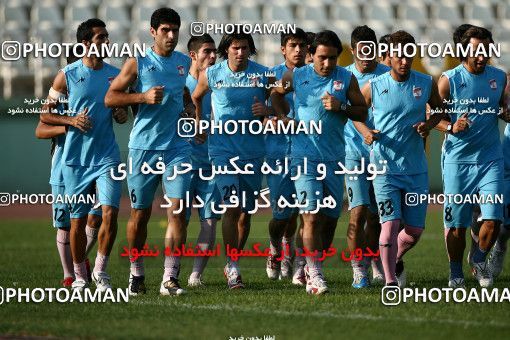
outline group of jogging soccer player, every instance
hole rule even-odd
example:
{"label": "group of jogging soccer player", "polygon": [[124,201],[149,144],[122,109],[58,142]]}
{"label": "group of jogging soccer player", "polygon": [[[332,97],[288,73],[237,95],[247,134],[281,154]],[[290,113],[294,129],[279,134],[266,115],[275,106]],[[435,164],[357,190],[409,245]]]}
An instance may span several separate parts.
{"label": "group of jogging soccer player", "polygon": [[[63,285],[82,290],[94,282],[98,290],[112,289],[106,266],[116,237],[122,182],[114,178],[121,160],[112,122],[127,123],[130,106],[135,117],[128,144],[131,170],[126,176],[131,208],[127,229],[128,249],[142,249],[147,239],[147,228],[157,187],[161,184],[168,203],[165,247],[176,250],[185,244],[192,208],[181,206],[188,192],[205,203],[199,210],[200,228],[197,243],[203,251],[214,249],[217,221],[222,220],[223,247],[243,249],[248,239],[252,214],[263,185],[262,163],[275,167],[290,160],[290,172],[267,175],[272,214],[269,224],[270,251],[265,268],[269,279],[291,279],[294,284],[304,286],[309,294],[319,295],[329,291],[322,269],[322,251],[331,247],[342,206],[345,185],[350,215],[347,231],[348,250],[369,248],[380,256],[351,259],[354,289],[376,284],[405,287],[404,255],[417,244],[425,226],[427,203],[406,204],[406,194],[429,194],[425,139],[433,128],[446,133],[441,156],[444,194],[504,195],[504,204],[444,203],[445,239],[450,266],[449,287],[465,287],[462,265],[467,227],[472,227],[468,261],[479,284],[487,288],[501,271],[510,232],[510,157],[501,147],[510,141],[508,124],[501,143],[497,120],[510,121],[505,94],[507,79],[505,72],[488,64],[488,56],[479,55],[460,57],[460,65],[443,73],[437,82],[431,76],[412,70],[413,56],[389,51],[381,60],[363,57],[365,42],[378,43],[375,32],[365,25],[354,28],[350,43],[354,63],[344,68],[336,64],[343,47],[338,35],[329,30],[313,33],[298,29],[281,35],[282,64],[269,68],[250,60],[257,50],[252,36],[241,32],[224,35],[217,46],[211,35],[194,36],[187,42],[187,54],[176,51],[181,23],[180,15],[171,8],[160,8],[151,15],[150,32],[155,42],[144,55],[127,59],[120,70],[103,61],[103,57],[86,54],[57,72],[35,133],[38,138],[53,138],[54,145],[50,183],[53,193],[76,195],[96,194],[99,208],[81,202],[53,206],[53,223],[57,230],[56,242],[64,272]],[[192,139],[179,135],[178,122],[183,116],[220,123],[228,121],[258,121],[268,125],[322,122],[322,133],[272,134],[225,134],[200,132]],[[163,278],[159,290],[161,295],[180,295],[185,293],[179,282],[181,256],[165,253]],[[106,23],[94,17],[78,25],[77,42],[89,46],[110,43]],[[494,43],[491,32],[479,26],[461,25],[454,33],[454,43],[464,46]],[[129,292],[132,296],[146,293],[143,256],[130,260]],[[224,272],[229,289],[244,287],[238,258],[227,257]],[[403,30],[381,37],[381,42],[404,48],[417,43],[414,37]],[[187,285],[191,287],[200,286],[208,257],[196,257]],[[238,168],[253,169],[249,175],[227,170],[206,181],[201,174],[211,175],[213,167],[233,170],[233,157]],[[363,173],[355,178],[336,173],[340,162],[347,170],[362,169]],[[277,204],[282,196],[289,201],[308,202],[298,210]],[[92,269],[87,258],[97,239],[99,249]],[[146,165],[156,169],[162,161],[165,171],[151,174],[141,170]],[[370,165],[381,172],[372,180],[366,176]],[[459,99],[485,97],[486,101],[465,104]],[[325,207],[319,203],[329,197],[337,204]],[[223,203],[227,207],[221,215],[212,206]],[[66,104],[71,114],[60,115]],[[185,171],[185,164],[191,164],[193,170]],[[291,250],[281,257],[284,248]]]}

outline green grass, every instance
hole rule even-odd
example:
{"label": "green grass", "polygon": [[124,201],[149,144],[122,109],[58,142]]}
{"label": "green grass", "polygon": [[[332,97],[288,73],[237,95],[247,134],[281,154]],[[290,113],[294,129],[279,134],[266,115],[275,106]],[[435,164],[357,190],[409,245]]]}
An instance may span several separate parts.
{"label": "green grass", "polygon": [[[177,297],[163,297],[158,295],[163,261],[161,257],[147,262],[146,281],[149,291],[147,295],[130,299],[129,303],[112,304],[11,303],[0,305],[0,334],[9,335],[103,338],[126,338],[227,339],[231,337],[260,337],[273,334],[278,339],[376,339],[443,338],[453,339],[474,338],[503,338],[510,330],[510,307],[508,303],[408,303],[393,307],[383,306],[380,300],[380,288],[357,291],[351,288],[351,272],[348,265],[338,260],[327,265],[326,275],[331,293],[324,296],[308,296],[302,288],[293,286],[288,282],[270,282],[265,275],[265,258],[241,262],[246,289],[241,291],[228,291],[222,273],[223,259],[214,259],[207,268],[204,276],[207,288],[188,290],[189,295]],[[0,287],[57,287],[62,274],[54,242],[55,232],[49,225],[49,220],[0,220],[1,246]],[[405,256],[409,284],[418,287],[445,287],[447,283],[448,265],[443,236],[441,213],[431,211],[428,216],[427,228],[418,246]],[[127,287],[128,263],[119,256],[125,237],[125,220],[121,220],[118,239],[109,267],[113,285],[117,287]],[[256,216],[253,222],[249,242],[266,241],[268,216]],[[161,218],[152,218],[149,228],[150,245],[164,234]],[[346,247],[345,234],[345,215],[338,224],[336,246],[342,249]],[[509,287],[510,269],[507,264],[495,287]],[[191,261],[184,261],[180,279],[185,282],[191,270]],[[197,234],[198,222],[190,225],[189,240],[194,240]],[[476,284],[465,268],[468,288]]]}

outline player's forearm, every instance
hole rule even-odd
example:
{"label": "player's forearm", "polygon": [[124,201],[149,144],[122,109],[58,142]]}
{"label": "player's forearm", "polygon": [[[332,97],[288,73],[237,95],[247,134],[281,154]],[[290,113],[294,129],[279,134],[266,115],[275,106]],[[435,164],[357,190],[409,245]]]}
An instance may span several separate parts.
{"label": "player's forearm", "polygon": [[452,123],[451,122],[447,120],[443,119],[435,126],[435,129],[439,131],[444,132],[446,133],[448,130],[448,125]]}
{"label": "player's forearm", "polygon": [[110,89],[107,93],[105,97],[105,103],[106,107],[112,108],[117,107],[125,107],[131,105],[141,104],[145,103],[145,98],[143,93],[127,93],[122,91],[112,90]]}
{"label": "player's forearm", "polygon": [[40,122],[37,127],[35,131],[35,134],[36,138],[41,139],[48,139],[59,136],[60,135],[65,134],[65,127],[63,126],[56,126],[45,124],[41,122]]}
{"label": "player's forearm", "polygon": [[202,114],[202,97],[196,96],[191,96],[191,104],[195,106],[195,118],[197,122],[201,120]]}
{"label": "player's forearm", "polygon": [[346,110],[344,111],[348,118],[352,120],[352,121],[365,122],[368,116],[368,111],[366,106],[347,106]]}
{"label": "player's forearm", "polygon": [[44,107],[43,108],[43,113],[41,113],[40,117],[40,121],[44,123],[44,124],[53,125],[73,125],[73,118],[69,116],[51,113],[52,110],[48,107],[46,106]]}
{"label": "player's forearm", "polygon": [[353,124],[357,131],[364,136],[366,134],[371,131],[370,130],[368,126],[367,126],[365,122],[355,121],[353,121]]}
{"label": "player's forearm", "polygon": [[282,117],[286,117],[288,112],[286,110],[285,96],[278,92],[272,92],[270,97],[271,99],[271,107],[275,114],[276,115],[281,118]]}
{"label": "player's forearm", "polygon": [[[440,112],[436,113],[431,115],[429,119],[426,120],[425,125],[426,123],[428,129],[431,130],[435,128],[438,124],[445,120],[446,116],[446,115],[442,109]],[[444,127],[446,132],[446,126],[449,124],[447,124]]]}

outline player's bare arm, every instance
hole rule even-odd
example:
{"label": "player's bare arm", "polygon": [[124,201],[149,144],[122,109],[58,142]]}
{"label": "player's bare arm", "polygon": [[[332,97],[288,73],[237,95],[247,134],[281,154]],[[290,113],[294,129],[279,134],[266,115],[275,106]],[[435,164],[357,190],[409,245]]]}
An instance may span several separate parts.
{"label": "player's bare arm", "polygon": [[58,102],[60,100],[66,97],[67,93],[67,89],[64,72],[58,72],[58,73],[54,80],[47,99],[47,103],[42,108],[42,112],[40,116],[40,121],[49,125],[68,125],[76,128],[83,132],[85,132],[91,128],[91,123],[87,114],[87,109],[73,117],[64,115],[55,114]]}
{"label": "player's bare arm", "polygon": [[186,87],[184,87],[183,98],[184,108],[182,116],[192,118],[195,116],[195,107],[192,100],[190,90]]}
{"label": "player's bare arm", "polygon": [[443,102],[439,94],[438,86],[434,80],[432,80],[432,84],[431,93],[430,97],[428,101],[428,105],[430,106],[431,112],[435,113],[430,115],[424,123],[422,122],[418,123],[414,126],[419,134],[423,137],[425,137],[429,134],[431,130],[443,120],[445,120],[446,115]]}
{"label": "player's bare arm", "polygon": [[[450,117],[446,114],[444,115],[442,120],[434,127],[440,131],[449,133],[454,134],[461,132],[468,128],[469,128],[470,121],[467,117],[467,112],[457,119],[457,121],[453,124],[450,123]],[[444,102],[450,99],[450,88],[449,79],[443,74],[438,81],[438,90],[441,101],[444,105]],[[448,127],[451,124],[450,128]]]}
{"label": "player's bare arm", "polygon": [[337,102],[334,107],[332,105],[332,110],[339,112],[344,112],[348,118],[354,121],[365,122],[368,116],[368,111],[366,102],[360,90],[356,77],[352,74],[349,88],[347,94],[347,98],[350,103],[349,105],[345,105],[345,109],[343,109],[341,103],[335,97],[331,96],[330,97],[331,100],[336,100]]}
{"label": "player's bare arm", "polygon": [[265,103],[266,100],[270,98],[271,92],[271,88],[275,85],[276,81],[277,80],[273,77],[269,77],[268,80],[268,85],[266,89],[265,97],[261,100],[260,98],[254,97],[254,100],[252,106],[252,112],[254,116],[262,117],[266,117],[274,114],[274,112],[271,106],[267,106]]}
{"label": "player's bare arm", "polygon": [[200,72],[197,85],[194,91],[191,95],[191,100],[195,107],[195,116],[197,121],[201,120],[202,106],[202,100],[209,90],[207,75],[205,71]]}
{"label": "player's bare arm", "polygon": [[[450,95],[450,87],[448,78],[446,76],[442,75],[439,79],[438,83],[438,87],[439,95],[442,101],[447,100],[449,99]],[[450,119],[448,115],[445,115],[444,119],[436,125],[435,129],[436,129],[442,132],[447,132],[448,126],[450,123]]]}
{"label": "player's bare arm", "polygon": [[294,91],[293,86],[293,73],[290,69],[289,71],[285,72],[282,78],[281,83],[277,86],[273,87],[271,92],[270,97],[272,105],[272,109],[274,113],[279,119],[286,120],[291,120],[287,116],[289,109],[288,104],[285,99],[285,94],[289,93]]}
{"label": "player's bare arm", "polygon": [[[191,99],[192,103],[190,104],[194,105],[195,111],[194,117],[197,122],[201,120],[202,114],[202,100],[209,90],[207,75],[204,69],[199,75],[197,86],[196,86],[194,91],[191,95]],[[198,143],[202,143],[206,140],[206,135],[200,133],[196,135],[195,139]]]}
{"label": "player's bare arm", "polygon": [[143,93],[132,93],[126,92],[136,79],[137,77],[137,63],[135,58],[129,58],[123,66],[120,73],[113,81],[105,97],[105,105],[112,108],[117,107],[125,107],[130,105],[143,104],[160,104],[163,99],[163,86],[156,86]]}
{"label": "player's bare arm", "polygon": [[[357,131],[363,135],[364,141],[367,145],[372,145],[373,141],[378,139],[377,135],[380,131],[371,129],[363,122],[357,121],[353,121],[353,124]],[[371,107],[372,103],[371,92],[371,88],[370,83],[366,83],[361,92],[361,93],[367,107]]]}
{"label": "player's bare arm", "polygon": [[[509,97],[508,99],[509,93],[505,90],[503,90],[503,92],[501,96],[499,104],[500,108],[500,113],[498,116],[499,118],[508,123],[510,123],[510,113],[508,109],[508,107],[509,101],[508,103]],[[507,85],[507,79],[505,79],[503,89],[506,89]]]}
{"label": "player's bare arm", "polygon": [[49,125],[39,121],[39,122],[36,128],[35,133],[36,138],[41,139],[50,139],[54,137],[56,137],[60,135],[65,134],[66,131],[65,126],[53,125]]}

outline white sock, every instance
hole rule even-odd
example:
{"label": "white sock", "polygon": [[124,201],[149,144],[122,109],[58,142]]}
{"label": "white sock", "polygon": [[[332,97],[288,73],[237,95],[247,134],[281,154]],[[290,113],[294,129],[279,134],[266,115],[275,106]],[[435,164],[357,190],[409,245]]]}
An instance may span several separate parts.
{"label": "white sock", "polygon": [[276,239],[272,237],[270,237],[270,254],[273,255],[277,255],[279,256],[281,254],[282,244],[280,239]]}
{"label": "white sock", "polygon": [[64,278],[70,277],[74,277],[74,270],[71,252],[70,245],[70,234],[69,230],[58,228],[56,238],[56,243],[60,258],[64,274]]}
{"label": "white sock", "polygon": [[134,276],[143,276],[145,275],[144,268],[144,264],[143,257],[138,257],[135,261],[131,262],[130,267],[130,273]]}
{"label": "white sock", "polygon": [[[216,219],[207,219],[200,222],[201,227],[200,232],[198,236],[197,243],[198,247],[202,250],[210,250],[214,247],[216,234]],[[208,261],[209,257],[199,257],[201,256],[195,258],[192,272],[201,275]]]}
{"label": "white sock", "polygon": [[98,228],[91,228],[87,225],[85,229],[86,237],[87,235],[86,254],[88,255],[95,244],[97,240],[98,230]]}
{"label": "white sock", "polygon": [[[285,254],[285,258],[294,258],[295,254],[294,237],[294,236],[290,237],[283,237],[282,242],[284,248],[286,252]],[[287,252],[287,245],[288,247],[288,255]]]}
{"label": "white sock", "polygon": [[307,256],[306,258],[306,262],[308,266],[310,275],[310,277],[314,277],[318,275],[322,275],[322,262],[318,260],[321,258],[322,254],[320,253],[321,254],[317,254],[317,256]]}
{"label": "white sock", "polygon": [[165,256],[163,282],[169,281],[171,277],[177,279],[179,275],[180,267],[180,256]]}
{"label": "white sock", "polygon": [[101,254],[98,252],[96,257],[95,264],[93,271],[96,272],[105,272],[108,262],[109,256]]}
{"label": "white sock", "polygon": [[74,271],[75,275],[77,281],[82,280],[80,281],[88,282],[86,266],[85,261],[84,262],[78,263],[73,263],[74,267]]}

